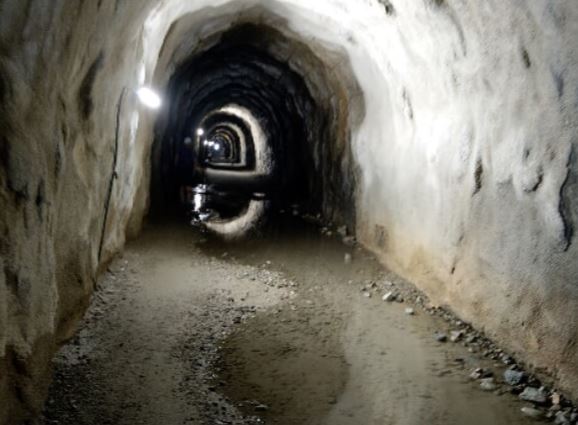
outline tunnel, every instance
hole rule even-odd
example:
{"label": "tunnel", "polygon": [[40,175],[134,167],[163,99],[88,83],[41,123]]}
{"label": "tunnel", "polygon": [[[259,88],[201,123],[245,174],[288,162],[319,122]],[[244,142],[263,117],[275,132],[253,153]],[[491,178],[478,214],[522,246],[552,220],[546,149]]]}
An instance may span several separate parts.
{"label": "tunnel", "polygon": [[[285,36],[271,27],[241,23],[221,35],[218,43],[193,56],[177,68],[168,83],[167,96],[172,101],[157,124],[158,138],[153,146],[153,198],[150,205],[169,205],[178,199],[179,203],[192,204],[196,193],[198,202],[196,214],[207,219],[205,225],[213,231],[230,238],[242,236],[251,228],[246,223],[258,224],[265,213],[300,205],[303,210],[320,211],[323,202],[318,195],[322,194],[323,166],[328,162],[320,146],[329,145],[335,131],[331,122],[338,119],[340,112],[321,93],[334,92],[321,60],[304,44]],[[291,49],[299,49],[301,55],[320,71],[319,81],[309,83],[318,94],[314,98],[304,77],[281,60]],[[353,172],[347,168],[346,178],[353,180]],[[351,197],[351,193],[344,192],[343,197]]]}
{"label": "tunnel", "polygon": [[578,208],[578,4],[573,0],[317,0],[0,0],[0,424],[312,424],[521,424],[536,421],[578,424],[578,307],[578,249],[574,239]]}

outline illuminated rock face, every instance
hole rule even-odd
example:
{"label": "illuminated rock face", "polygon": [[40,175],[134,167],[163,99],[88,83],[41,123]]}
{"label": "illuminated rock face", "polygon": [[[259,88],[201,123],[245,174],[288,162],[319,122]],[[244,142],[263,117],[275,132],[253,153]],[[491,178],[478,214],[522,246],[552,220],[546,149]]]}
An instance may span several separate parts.
{"label": "illuminated rock face", "polygon": [[209,0],[123,1],[1,0],[0,5],[0,307],[0,422],[10,423],[39,411],[46,389],[49,360],[58,343],[70,336],[88,301],[98,269],[123,246],[126,237],[137,233],[149,202],[150,158],[156,114],[139,105],[135,91],[144,84],[163,90],[179,63],[219,42],[219,34],[241,24],[252,23],[274,28],[278,34],[268,47],[304,79],[313,98],[326,114],[325,135],[331,146],[320,143],[312,162],[320,180],[317,189],[326,216],[356,227],[359,240],[379,254],[386,264],[415,283],[438,303],[450,305],[460,315],[486,331],[516,355],[555,377],[561,387],[578,397],[577,349],[578,327],[578,247],[574,240],[578,211],[578,84],[578,6],[573,0],[549,1],[368,0],[278,1]]}

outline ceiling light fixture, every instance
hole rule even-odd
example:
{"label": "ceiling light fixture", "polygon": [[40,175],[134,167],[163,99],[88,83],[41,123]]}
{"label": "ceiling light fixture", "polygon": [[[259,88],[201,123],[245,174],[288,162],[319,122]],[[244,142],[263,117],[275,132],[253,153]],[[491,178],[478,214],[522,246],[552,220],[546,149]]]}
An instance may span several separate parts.
{"label": "ceiling light fixture", "polygon": [[162,102],[160,97],[155,91],[148,87],[143,86],[138,89],[136,93],[140,102],[147,107],[151,109],[157,109],[161,107]]}

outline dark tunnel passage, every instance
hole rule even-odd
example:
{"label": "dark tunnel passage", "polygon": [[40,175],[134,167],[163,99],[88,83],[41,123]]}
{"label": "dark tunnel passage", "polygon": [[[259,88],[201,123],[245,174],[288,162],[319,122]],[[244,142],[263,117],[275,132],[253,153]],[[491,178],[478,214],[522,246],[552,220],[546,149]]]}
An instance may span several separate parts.
{"label": "dark tunnel passage", "polygon": [[270,52],[281,35],[271,28],[247,24],[224,33],[217,44],[194,56],[178,67],[169,82],[167,93],[170,104],[159,121],[154,149],[152,188],[152,206],[179,203],[188,206],[197,221],[230,220],[243,214],[252,202],[262,204],[261,212],[283,210],[298,204],[303,210],[318,214],[322,205],[323,147],[332,146],[330,138],[337,133],[331,127],[336,121],[332,107],[313,97],[304,78],[287,64],[274,57]]}

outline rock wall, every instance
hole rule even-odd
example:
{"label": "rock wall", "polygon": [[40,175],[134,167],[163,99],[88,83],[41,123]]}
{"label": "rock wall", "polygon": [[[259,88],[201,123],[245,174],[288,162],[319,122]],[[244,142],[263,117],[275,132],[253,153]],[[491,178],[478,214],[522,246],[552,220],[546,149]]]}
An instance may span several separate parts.
{"label": "rock wall", "polygon": [[[146,150],[141,135],[147,133],[147,116],[138,110],[131,89],[138,81],[139,39],[143,11],[129,6],[127,2],[24,1],[0,1],[0,159],[0,365],[0,423],[14,424],[40,409],[48,383],[50,359],[57,345],[72,333],[89,300],[97,269],[124,243],[125,231],[129,225],[137,228],[146,204],[135,196],[147,168],[143,167]],[[115,152],[117,156],[116,176],[111,185]]]}
{"label": "rock wall", "polygon": [[[329,0],[306,2],[299,0],[139,0],[104,0],[85,2],[58,0],[0,0],[0,379],[0,423],[13,423],[40,410],[49,374],[48,362],[57,345],[71,334],[88,301],[98,269],[122,246],[127,235],[136,233],[148,206],[149,159],[155,116],[138,105],[133,91],[142,84],[165,85],[179,62],[236,22],[259,19],[310,46],[327,69],[318,74],[297,52],[287,58],[312,86],[336,89],[329,99],[339,112],[332,122],[351,144],[340,148],[344,156],[331,159],[327,173],[346,173],[352,157],[357,171],[355,204],[358,237],[396,271],[415,281],[436,302],[450,305],[462,317],[481,327],[516,355],[556,379],[561,387],[578,398],[577,338],[578,334],[578,248],[573,235],[578,211],[577,119],[578,99],[578,6],[574,0],[487,0]],[[328,212],[347,207],[339,187],[325,186]],[[315,84],[320,75],[342,85]],[[176,32],[190,36],[165,45]],[[172,26],[184,16],[190,26]]]}
{"label": "rock wall", "polygon": [[577,347],[578,329],[578,248],[573,235],[578,207],[576,169],[578,86],[578,44],[578,4],[571,2],[447,2],[397,4],[391,25],[379,40],[388,39],[388,57],[380,68],[389,89],[389,102],[383,102],[380,90],[367,91],[368,118],[353,143],[363,175],[358,213],[361,239],[378,252],[386,264],[416,282],[436,303],[449,305],[463,318],[482,328],[519,358],[532,364],[537,370],[554,377],[562,388],[578,397]]}

